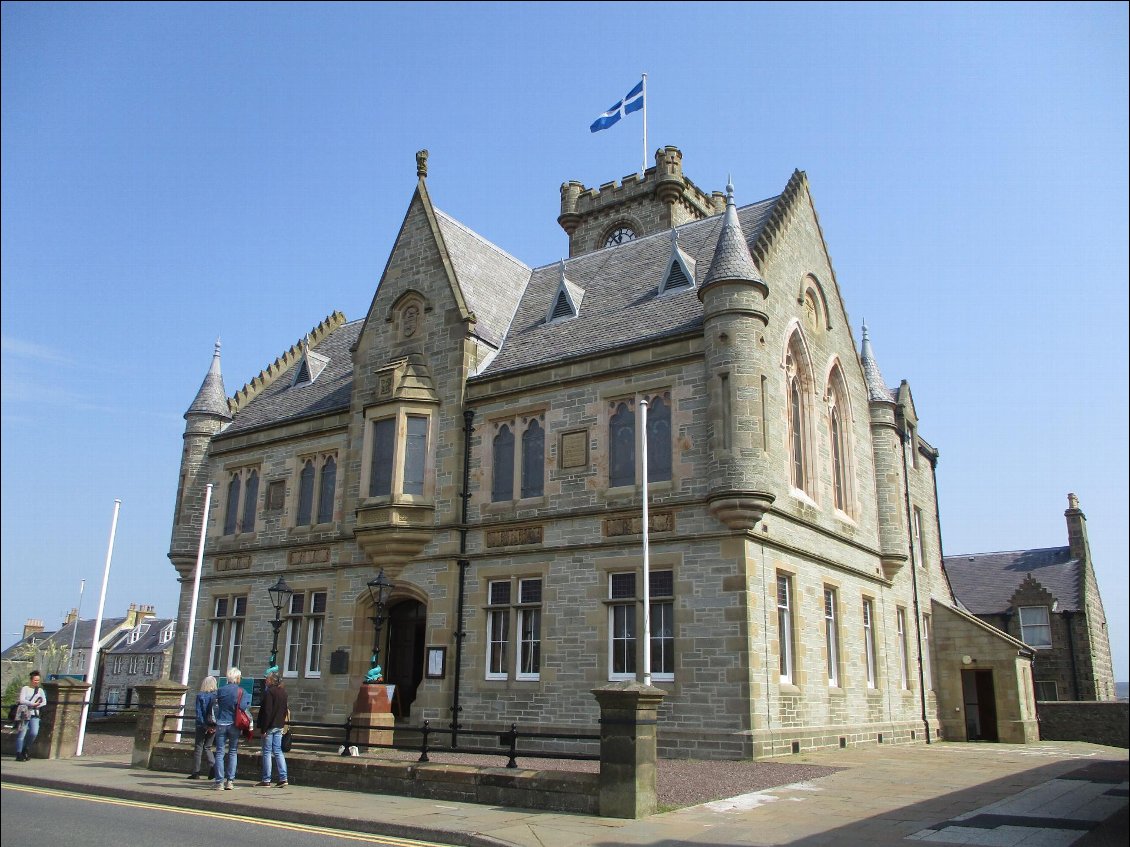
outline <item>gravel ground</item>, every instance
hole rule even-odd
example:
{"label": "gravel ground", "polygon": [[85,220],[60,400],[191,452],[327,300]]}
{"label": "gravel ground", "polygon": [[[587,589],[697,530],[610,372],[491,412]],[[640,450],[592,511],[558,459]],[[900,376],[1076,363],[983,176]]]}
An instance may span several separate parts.
{"label": "gravel ground", "polygon": [[[662,808],[683,807],[750,793],[788,784],[816,779],[830,774],[839,769],[823,766],[747,761],[712,761],[661,759],[658,764],[657,789],[659,802]],[[84,739],[84,756],[128,754],[132,748],[133,727],[91,726]],[[522,768],[587,772],[597,772],[597,762],[548,759],[521,758],[518,763]],[[505,759],[488,756],[432,752],[429,757],[431,761],[443,763],[505,766]],[[386,757],[413,761],[418,757],[414,752],[385,750]]]}

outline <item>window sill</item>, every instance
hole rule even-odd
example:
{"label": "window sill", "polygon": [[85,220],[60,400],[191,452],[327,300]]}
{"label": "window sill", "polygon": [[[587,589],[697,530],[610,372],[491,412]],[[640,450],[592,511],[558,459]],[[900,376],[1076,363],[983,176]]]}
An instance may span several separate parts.
{"label": "window sill", "polygon": [[790,682],[779,682],[779,693],[784,694],[799,696],[802,692],[798,686]]}

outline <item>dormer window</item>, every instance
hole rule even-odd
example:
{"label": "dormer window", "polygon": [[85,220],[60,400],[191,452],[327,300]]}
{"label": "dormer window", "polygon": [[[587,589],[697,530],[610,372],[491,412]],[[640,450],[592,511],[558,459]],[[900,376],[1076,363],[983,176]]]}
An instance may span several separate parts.
{"label": "dormer window", "polygon": [[677,230],[671,229],[671,251],[664,275],[659,287],[659,294],[695,287],[695,260],[683,251],[679,244]]}
{"label": "dormer window", "polygon": [[329,363],[329,358],[309,350],[308,344],[303,342],[303,358],[296,369],[291,385],[296,386],[311,383],[316,380]]}
{"label": "dormer window", "polygon": [[161,630],[160,639],[160,643],[164,644],[171,640],[175,634],[175,622],[169,624]]}
{"label": "dormer window", "polygon": [[134,644],[147,632],[150,627],[150,624],[141,624],[134,628],[131,632],[128,639],[128,644]]}
{"label": "dormer window", "polygon": [[576,317],[579,311],[584,294],[584,289],[569,280],[566,276],[564,263],[562,260],[559,271],[559,283],[546,316],[546,323],[551,323]]}

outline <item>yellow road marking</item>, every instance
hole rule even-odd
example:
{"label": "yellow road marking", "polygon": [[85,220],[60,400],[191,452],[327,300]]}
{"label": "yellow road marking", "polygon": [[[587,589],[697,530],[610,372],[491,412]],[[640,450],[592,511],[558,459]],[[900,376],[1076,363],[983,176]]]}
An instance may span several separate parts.
{"label": "yellow road marking", "polygon": [[29,793],[83,800],[105,804],[148,809],[193,816],[244,822],[284,830],[335,837],[343,839],[396,847],[448,847],[439,843],[381,835],[356,832],[290,822],[276,821],[236,814],[163,805],[151,802],[123,799],[5,782],[3,788]]}

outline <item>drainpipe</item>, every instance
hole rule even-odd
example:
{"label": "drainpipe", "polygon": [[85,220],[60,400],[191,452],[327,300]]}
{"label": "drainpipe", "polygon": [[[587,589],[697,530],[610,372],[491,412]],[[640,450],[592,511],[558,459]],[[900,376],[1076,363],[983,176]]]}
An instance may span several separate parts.
{"label": "drainpipe", "polygon": [[[904,445],[901,451],[904,476],[904,495],[908,533],[909,558],[911,570],[913,603],[915,623],[917,668],[919,681],[921,717],[924,727],[926,744],[932,743],[931,732],[927,712],[924,673],[922,653],[921,618],[918,587],[917,570],[920,565],[916,557],[913,533],[913,516],[909,488],[909,470],[906,454],[906,433],[900,430],[900,442]],[[913,441],[910,441],[910,449],[914,449]]]}
{"label": "drainpipe", "polygon": [[454,681],[450,723],[452,747],[458,747],[459,716],[462,710],[460,703],[460,686],[463,643],[466,633],[464,629],[465,593],[466,574],[471,562],[465,558],[467,551],[468,513],[470,470],[471,437],[474,430],[472,423],[475,411],[466,408],[463,413],[464,421],[464,464],[461,497],[460,538],[459,548],[460,556],[457,562],[459,569],[459,575],[456,630],[453,634],[455,643]]}

